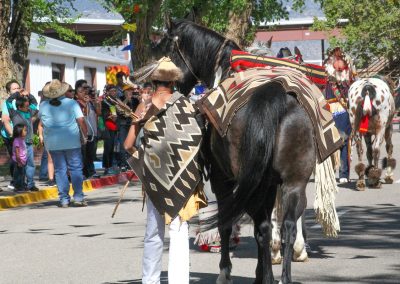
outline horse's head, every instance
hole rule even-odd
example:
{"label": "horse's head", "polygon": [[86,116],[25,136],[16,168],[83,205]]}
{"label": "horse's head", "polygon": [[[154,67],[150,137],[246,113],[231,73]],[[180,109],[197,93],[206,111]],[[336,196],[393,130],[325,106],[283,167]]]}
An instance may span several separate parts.
{"label": "horse's head", "polygon": [[176,85],[183,94],[188,94],[195,84],[200,81],[204,83],[208,88],[212,87],[215,79],[215,71],[220,66],[223,71],[229,69],[229,60],[231,49],[240,49],[237,45],[231,41],[226,41],[224,37],[213,31],[188,20],[176,20],[166,19],[166,31],[158,44],[154,46],[153,53],[157,56],[169,56],[172,60],[182,71],[184,75],[183,80]]}

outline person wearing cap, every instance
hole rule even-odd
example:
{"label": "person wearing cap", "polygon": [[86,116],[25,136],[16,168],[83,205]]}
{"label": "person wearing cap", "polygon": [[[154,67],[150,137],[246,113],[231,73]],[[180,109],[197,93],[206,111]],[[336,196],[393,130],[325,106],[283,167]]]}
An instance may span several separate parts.
{"label": "person wearing cap", "polygon": [[[40,106],[39,115],[43,128],[43,133],[45,146],[51,154],[55,170],[56,181],[59,195],[60,207],[66,208],[72,205],[78,207],[82,207],[87,206],[83,193],[83,181],[82,166],[83,168],[81,149],[81,134],[84,142],[87,138],[87,129],[83,114],[77,102],[64,96],[69,91],[69,85],[54,78],[43,90],[43,94],[49,99],[42,102]],[[72,203],[69,193],[70,187],[67,172],[69,172],[74,193]]]}
{"label": "person wearing cap", "polygon": [[[169,58],[165,57],[137,71],[137,78],[144,74],[142,79],[149,77],[153,84],[155,91],[151,100],[152,104],[144,115],[132,124],[124,144],[126,150],[133,154],[128,162],[141,181],[146,194],[147,214],[147,220],[144,244],[142,275],[142,284],[160,283],[160,278],[165,228],[165,224],[169,225],[170,242],[169,246],[168,283],[189,284],[189,251],[188,220],[197,213],[200,206],[205,205],[204,197],[199,190],[202,186],[198,154],[202,137],[201,129],[195,118],[195,110],[189,100],[178,92],[173,92],[175,82],[182,79],[182,72]],[[135,144],[139,131],[143,136],[141,146]]]}

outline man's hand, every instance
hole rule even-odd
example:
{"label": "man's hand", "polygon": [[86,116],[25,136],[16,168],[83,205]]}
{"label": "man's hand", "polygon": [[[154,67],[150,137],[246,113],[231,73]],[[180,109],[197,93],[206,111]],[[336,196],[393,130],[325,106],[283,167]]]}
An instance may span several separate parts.
{"label": "man's hand", "polygon": [[20,90],[20,94],[24,96],[29,96],[29,92],[26,90],[22,88]]}

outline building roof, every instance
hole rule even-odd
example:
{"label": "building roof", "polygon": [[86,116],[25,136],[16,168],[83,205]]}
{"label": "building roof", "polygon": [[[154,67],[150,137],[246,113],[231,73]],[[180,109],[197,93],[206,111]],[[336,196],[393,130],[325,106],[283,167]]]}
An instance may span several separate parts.
{"label": "building roof", "polygon": [[100,62],[110,63],[116,65],[120,64],[123,65],[129,65],[129,60],[126,60],[106,54],[94,51],[93,50],[84,48],[62,41],[47,37],[45,37],[46,43],[44,47],[40,47],[39,38],[39,34],[32,33],[29,47],[29,51],[38,53],[58,55],[70,57],[74,57],[84,59]]}

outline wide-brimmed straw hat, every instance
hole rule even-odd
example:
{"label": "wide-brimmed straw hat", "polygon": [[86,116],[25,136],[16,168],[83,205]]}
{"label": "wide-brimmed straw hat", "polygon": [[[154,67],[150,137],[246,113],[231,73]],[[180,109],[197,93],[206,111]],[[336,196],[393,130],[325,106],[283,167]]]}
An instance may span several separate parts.
{"label": "wide-brimmed straw hat", "polygon": [[182,80],[183,76],[182,70],[175,65],[169,57],[164,57],[159,60],[143,67],[138,70],[134,75],[135,81],[142,81],[148,79],[152,81],[173,82]]}
{"label": "wide-brimmed straw hat", "polygon": [[49,92],[49,88],[50,82],[49,82],[47,83],[46,83],[42,90],[42,94],[44,97],[48,97]]}
{"label": "wide-brimmed straw hat", "polygon": [[[47,98],[54,99],[63,96],[69,89],[69,84],[65,83],[66,82],[61,82],[57,79],[53,79],[49,84],[44,87],[42,91],[43,91],[44,96],[49,97]],[[48,92],[46,88],[46,86],[48,88]]]}

